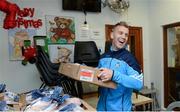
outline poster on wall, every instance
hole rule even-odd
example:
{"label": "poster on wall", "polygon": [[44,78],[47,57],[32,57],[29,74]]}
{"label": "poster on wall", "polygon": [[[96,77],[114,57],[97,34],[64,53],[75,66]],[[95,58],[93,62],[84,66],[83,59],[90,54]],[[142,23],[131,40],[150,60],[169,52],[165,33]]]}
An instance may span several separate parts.
{"label": "poster on wall", "polygon": [[51,62],[55,63],[66,62],[74,62],[74,44],[53,44],[49,45],[49,54]]}
{"label": "poster on wall", "polygon": [[36,30],[34,29],[26,28],[28,29],[15,28],[13,29],[8,30],[9,46],[9,60],[21,60],[23,59],[22,52],[22,46],[24,46],[24,40],[30,40],[32,45],[33,40],[33,36],[37,35],[36,34]]}
{"label": "poster on wall", "polygon": [[58,16],[54,16],[46,15],[45,19],[46,23],[46,32],[49,40],[48,43],[74,43],[75,41],[75,25],[74,18],[72,17]]}

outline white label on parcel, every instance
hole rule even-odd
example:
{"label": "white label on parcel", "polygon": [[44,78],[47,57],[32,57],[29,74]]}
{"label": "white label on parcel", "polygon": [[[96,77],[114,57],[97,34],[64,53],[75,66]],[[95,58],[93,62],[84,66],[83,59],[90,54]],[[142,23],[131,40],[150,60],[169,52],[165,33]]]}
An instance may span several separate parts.
{"label": "white label on parcel", "polygon": [[84,81],[88,81],[92,82],[93,80],[94,75],[94,71],[92,70],[85,69],[81,69],[80,72],[80,80]]}

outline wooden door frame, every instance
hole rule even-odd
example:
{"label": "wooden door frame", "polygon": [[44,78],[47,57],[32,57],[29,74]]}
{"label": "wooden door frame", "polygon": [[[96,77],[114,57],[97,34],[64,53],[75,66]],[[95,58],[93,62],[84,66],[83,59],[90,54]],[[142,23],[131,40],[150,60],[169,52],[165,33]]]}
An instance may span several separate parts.
{"label": "wooden door frame", "polygon": [[168,100],[168,93],[169,89],[168,84],[169,84],[168,79],[168,59],[167,44],[167,37],[168,39],[167,34],[167,30],[168,28],[172,28],[178,26],[180,26],[180,22],[175,22],[177,23],[166,24],[168,25],[163,25],[163,53],[164,57],[163,55],[164,60],[163,58],[164,62],[164,106],[167,107],[169,105]]}

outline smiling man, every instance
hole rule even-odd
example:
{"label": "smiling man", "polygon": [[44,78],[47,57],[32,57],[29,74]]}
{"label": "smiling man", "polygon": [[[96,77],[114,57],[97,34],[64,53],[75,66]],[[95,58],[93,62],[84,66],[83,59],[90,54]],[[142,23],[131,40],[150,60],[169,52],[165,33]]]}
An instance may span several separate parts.
{"label": "smiling man", "polygon": [[115,89],[105,88],[103,87],[99,88],[99,91],[100,95],[97,107],[98,112],[99,111],[130,111],[132,106],[131,97],[133,90],[134,89],[139,90],[142,88],[143,84],[143,76],[141,72],[141,69],[138,63],[135,58],[130,52],[125,49],[125,47],[127,43],[129,32],[129,28],[126,22],[120,22],[116,24],[112,30],[111,34],[112,44],[111,49],[108,53],[103,54],[99,62],[99,68],[101,69],[101,73],[98,76],[101,80],[105,82],[110,80],[115,82],[116,84],[117,82],[117,88]]}

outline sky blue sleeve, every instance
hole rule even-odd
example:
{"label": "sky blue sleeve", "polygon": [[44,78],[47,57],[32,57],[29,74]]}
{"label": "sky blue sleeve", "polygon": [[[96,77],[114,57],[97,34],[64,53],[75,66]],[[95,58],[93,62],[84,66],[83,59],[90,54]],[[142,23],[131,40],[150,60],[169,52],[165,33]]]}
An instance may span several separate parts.
{"label": "sky blue sleeve", "polygon": [[121,84],[126,87],[128,88],[132,88],[138,90],[140,90],[143,86],[143,75],[142,73],[140,74],[127,64],[125,66],[126,69],[126,73],[128,74],[123,74],[118,71],[114,70],[113,72],[112,81],[116,82],[117,83]]}

